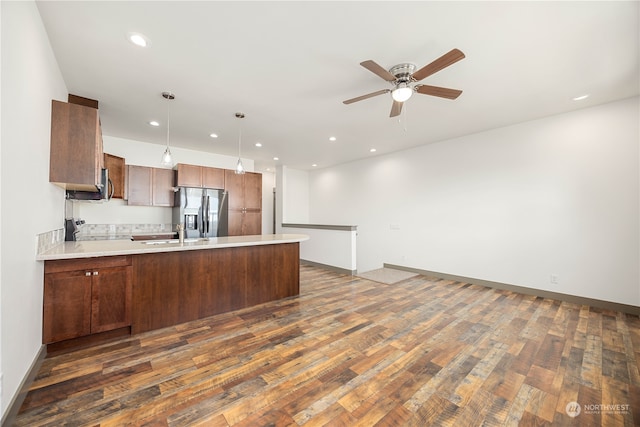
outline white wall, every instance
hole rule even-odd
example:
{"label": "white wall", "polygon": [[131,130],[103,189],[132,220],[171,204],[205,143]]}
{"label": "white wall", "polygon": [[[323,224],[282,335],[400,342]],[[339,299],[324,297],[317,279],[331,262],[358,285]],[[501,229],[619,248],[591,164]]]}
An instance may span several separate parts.
{"label": "white wall", "polygon": [[350,273],[358,272],[356,263],[357,259],[356,251],[357,245],[357,230],[343,230],[327,229],[307,227],[298,227],[289,226],[281,228],[283,233],[298,234],[308,235],[309,239],[300,243],[300,259],[338,268]]}
{"label": "white wall", "polygon": [[[310,223],[358,225],[358,271],[379,268],[386,263],[627,304],[640,305],[639,146],[638,97],[476,134],[314,172],[309,175]],[[558,284],[550,283],[551,274],[558,276]]]}
{"label": "white wall", "polygon": [[[111,154],[125,158],[127,164],[154,167],[162,167],[160,163],[162,155],[166,147],[162,145],[120,138],[107,135],[103,135],[104,151]],[[174,147],[170,147],[174,163],[181,163],[198,165],[228,169],[235,169],[237,160],[237,157],[223,155]],[[242,161],[247,171],[254,171],[254,160],[242,158]]]}
{"label": "white wall", "polygon": [[282,192],[282,219],[281,223],[309,223],[309,176],[308,172],[282,166],[279,170],[282,176]]}
{"label": "white wall", "polygon": [[[72,202],[73,208],[73,217],[85,220],[87,224],[169,224],[173,221],[171,208],[162,207],[128,206],[122,199],[114,199],[103,203],[79,202]],[[125,158],[126,164],[154,167],[161,167],[160,161],[165,149],[164,145],[155,144],[103,135],[104,152]],[[229,169],[235,169],[237,157],[228,156],[179,148],[171,147],[172,156],[175,163],[182,163]],[[254,160],[242,158],[243,164],[248,171],[254,171]]]}
{"label": "white wall", "polygon": [[43,263],[35,261],[37,234],[62,228],[64,211],[64,191],[48,182],[51,99],[66,100],[67,90],[34,2],[2,2],[1,6],[1,77],[2,107],[0,189],[2,202],[0,214],[1,246],[0,276],[1,344],[1,369],[3,376],[1,407],[3,414],[17,392],[20,384],[41,348],[43,275]]}

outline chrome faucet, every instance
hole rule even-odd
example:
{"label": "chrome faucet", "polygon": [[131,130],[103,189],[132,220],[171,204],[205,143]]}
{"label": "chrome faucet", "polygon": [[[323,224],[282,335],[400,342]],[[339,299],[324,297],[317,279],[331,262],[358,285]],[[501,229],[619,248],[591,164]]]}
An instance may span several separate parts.
{"label": "chrome faucet", "polygon": [[184,224],[181,223],[176,225],[176,229],[178,232],[179,243],[182,244],[184,243],[184,228],[185,230]]}

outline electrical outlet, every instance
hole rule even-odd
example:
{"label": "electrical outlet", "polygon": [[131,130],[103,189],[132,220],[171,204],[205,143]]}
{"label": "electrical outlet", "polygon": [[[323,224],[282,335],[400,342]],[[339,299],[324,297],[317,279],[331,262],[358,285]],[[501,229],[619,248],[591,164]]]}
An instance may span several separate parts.
{"label": "electrical outlet", "polygon": [[553,284],[557,284],[559,283],[559,279],[557,274],[551,274],[550,277],[550,283]]}

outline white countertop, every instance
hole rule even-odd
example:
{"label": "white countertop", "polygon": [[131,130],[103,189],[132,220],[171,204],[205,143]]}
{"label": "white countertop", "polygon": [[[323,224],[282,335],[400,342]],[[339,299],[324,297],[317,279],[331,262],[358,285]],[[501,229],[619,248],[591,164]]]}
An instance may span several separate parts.
{"label": "white countertop", "polygon": [[193,250],[224,248],[276,244],[301,242],[309,239],[309,236],[302,234],[272,234],[266,235],[236,236],[194,240],[185,238],[185,243],[179,243],[176,239],[166,243],[158,243],[159,241],[102,240],[90,241],[79,241],[65,242],[37,255],[35,259],[39,261],[52,260],[97,257],[119,255],[126,255]]}

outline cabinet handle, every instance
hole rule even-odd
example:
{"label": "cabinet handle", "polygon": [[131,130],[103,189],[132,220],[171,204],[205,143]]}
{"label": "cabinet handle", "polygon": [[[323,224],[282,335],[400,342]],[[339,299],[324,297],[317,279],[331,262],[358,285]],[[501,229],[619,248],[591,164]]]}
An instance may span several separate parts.
{"label": "cabinet handle", "polygon": [[93,274],[93,276],[97,276],[98,275],[98,271],[94,271]]}
{"label": "cabinet handle", "polygon": [[85,276],[91,276],[91,272],[87,272],[89,271],[85,272]]}

